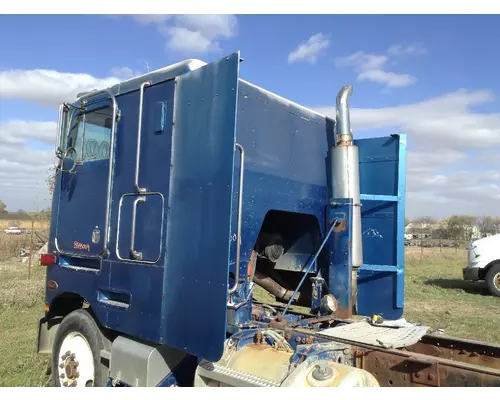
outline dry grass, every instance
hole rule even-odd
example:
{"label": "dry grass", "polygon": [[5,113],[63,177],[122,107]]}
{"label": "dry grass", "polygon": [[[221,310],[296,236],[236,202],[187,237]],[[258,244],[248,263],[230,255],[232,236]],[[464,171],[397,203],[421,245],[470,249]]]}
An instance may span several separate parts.
{"label": "dry grass", "polygon": [[[36,343],[38,320],[43,314],[44,303],[43,299],[44,291],[45,269],[34,263],[29,273],[27,264],[13,262],[5,263],[0,263],[0,386],[48,386],[50,376],[47,375],[48,359],[36,353]],[[28,280],[28,271],[30,276]]]}
{"label": "dry grass", "polygon": [[[7,219],[0,220],[0,227],[2,230],[10,226],[16,226],[22,229],[32,229],[32,220],[17,220],[14,216],[11,220]],[[33,221],[33,229],[42,230],[49,229],[50,225],[50,221]]]}
{"label": "dry grass", "polygon": [[[466,252],[453,249],[444,249],[440,254],[439,249],[430,248],[421,253],[419,249],[408,249],[406,268],[405,295],[406,302],[405,317],[411,321],[427,324],[434,328],[444,328],[446,334],[500,343],[500,298],[490,296],[483,285],[464,282],[461,275],[461,269],[466,261]],[[28,280],[28,264],[12,263],[0,263],[0,386],[48,386],[50,377],[47,373],[48,359],[36,354],[36,340],[38,320],[43,312],[43,302],[44,268],[33,266],[30,280]],[[272,298],[257,288],[257,294],[260,300],[276,304]]]}
{"label": "dry grass", "polygon": [[21,249],[25,249],[29,247],[31,242],[31,236],[26,234],[16,235],[8,235],[3,232],[0,232],[0,262],[9,260],[14,257],[18,256]]}
{"label": "dry grass", "polygon": [[44,294],[44,269],[38,265],[38,261],[34,259],[30,268],[28,263],[0,263],[0,310],[11,309],[30,308],[39,303]]}

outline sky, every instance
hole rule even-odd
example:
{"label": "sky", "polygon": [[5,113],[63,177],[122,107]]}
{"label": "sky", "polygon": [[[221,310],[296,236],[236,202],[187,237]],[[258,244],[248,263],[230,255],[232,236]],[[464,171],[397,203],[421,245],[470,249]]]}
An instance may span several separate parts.
{"label": "sky", "polygon": [[408,139],[407,198],[407,217],[430,216],[440,218],[455,214],[500,216],[500,81],[498,77],[500,17],[493,15],[398,15],[63,15],[1,15],[0,20],[0,102],[0,197],[9,211],[42,209],[49,206],[48,188],[45,182],[46,172],[55,163],[54,148],[58,107],[60,101],[72,101],[79,92],[109,86],[120,81],[191,57],[211,62],[240,49],[243,60],[240,70],[241,77],[293,101],[334,117],[336,93],[344,84],[353,84],[353,93],[350,99],[352,128],[355,137],[385,136],[394,133],[406,134]]}

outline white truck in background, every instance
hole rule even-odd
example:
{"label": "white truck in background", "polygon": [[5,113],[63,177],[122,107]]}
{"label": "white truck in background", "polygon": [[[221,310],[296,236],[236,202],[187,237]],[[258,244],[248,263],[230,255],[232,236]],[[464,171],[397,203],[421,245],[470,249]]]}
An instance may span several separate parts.
{"label": "white truck in background", "polygon": [[475,240],[470,242],[468,249],[468,263],[467,267],[463,269],[463,278],[467,281],[485,281],[491,294],[500,298],[500,234],[498,234]]}

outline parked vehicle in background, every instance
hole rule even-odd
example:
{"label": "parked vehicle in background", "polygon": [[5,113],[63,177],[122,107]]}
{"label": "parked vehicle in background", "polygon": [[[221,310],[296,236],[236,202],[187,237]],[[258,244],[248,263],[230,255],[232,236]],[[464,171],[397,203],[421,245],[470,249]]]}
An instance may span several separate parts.
{"label": "parked vehicle in background", "polygon": [[13,235],[12,234],[18,235],[22,234],[22,230],[18,227],[8,227],[3,231],[7,234]]}
{"label": "parked vehicle in background", "polygon": [[471,242],[468,248],[468,265],[463,270],[463,279],[469,281],[486,281],[489,290],[492,295],[500,297],[500,252],[499,248],[500,242],[500,234],[495,235],[479,239]]}

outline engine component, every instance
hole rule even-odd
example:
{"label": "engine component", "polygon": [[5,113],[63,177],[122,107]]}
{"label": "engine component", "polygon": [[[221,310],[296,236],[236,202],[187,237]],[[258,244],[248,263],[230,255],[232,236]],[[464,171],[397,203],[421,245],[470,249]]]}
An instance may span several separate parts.
{"label": "engine component", "polygon": [[[288,302],[293,294],[293,291],[286,289],[269,276],[258,270],[254,273],[253,281],[260,286],[276,297],[276,300],[283,302]],[[301,293],[297,291],[296,299],[297,304],[301,299]]]}
{"label": "engine component", "polygon": [[338,306],[338,301],[333,295],[330,294],[323,296],[320,302],[320,311],[321,315],[329,315],[334,314],[336,310],[337,312]]}

